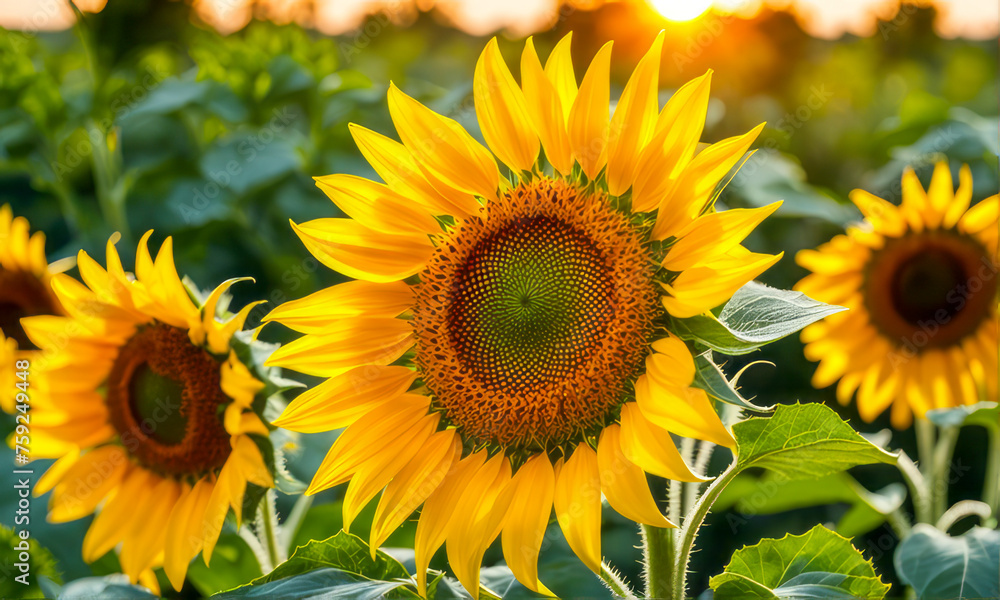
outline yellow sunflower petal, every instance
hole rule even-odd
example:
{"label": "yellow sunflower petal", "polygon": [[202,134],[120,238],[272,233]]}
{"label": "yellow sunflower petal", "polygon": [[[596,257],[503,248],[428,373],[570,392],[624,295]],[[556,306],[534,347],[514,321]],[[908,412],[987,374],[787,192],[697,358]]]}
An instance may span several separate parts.
{"label": "yellow sunflower petal", "polygon": [[[79,449],[73,449],[57,459],[38,480],[33,489],[33,495],[36,497],[43,495],[55,487],[80,458],[80,453]],[[2,223],[3,215],[4,214],[0,213],[0,223]],[[7,208],[9,211],[9,206],[5,205],[1,208]]]}
{"label": "yellow sunflower petal", "polygon": [[408,430],[392,440],[386,440],[381,450],[360,464],[353,474],[343,501],[343,524],[345,532],[349,532],[351,524],[360,512],[408,463],[413,450],[421,448],[433,433],[440,420],[440,415],[436,413],[419,418]]}
{"label": "yellow sunflower petal", "polygon": [[390,440],[396,439],[407,431],[426,414],[429,400],[425,395],[405,394],[394,400],[391,406],[387,405],[378,407],[361,418],[338,437],[316,472],[306,494],[313,494],[348,481],[355,471]]}
{"label": "yellow sunflower petal", "polygon": [[694,379],[696,368],[694,358],[685,343],[678,337],[672,336],[656,340],[652,345],[654,352],[646,358],[646,369],[648,376],[664,383],[680,386],[689,386]]}
{"label": "yellow sunflower petal", "polygon": [[649,489],[645,474],[642,469],[630,461],[622,452],[620,437],[620,425],[612,424],[602,431],[597,450],[601,487],[602,491],[612,508],[628,519],[651,526],[664,528],[675,527],[658,509]]}
{"label": "yellow sunflower petal", "polygon": [[636,401],[642,413],[650,422],[679,435],[708,441],[731,448],[735,448],[735,440],[720,420],[706,393],[701,389],[669,386],[643,375],[638,378],[635,385]]}
{"label": "yellow sunflower petal", "polygon": [[453,188],[491,200],[496,200],[496,191],[499,185],[499,172],[492,155],[454,120],[437,114],[391,84],[388,96],[390,113],[401,139],[418,163]]}
{"label": "yellow sunflower petal", "polygon": [[607,151],[607,180],[609,194],[619,196],[631,187],[636,175],[638,157],[652,136],[659,111],[657,95],[660,63],[665,32],[661,30],[647,52],[640,61],[626,85],[618,102],[611,120]]}
{"label": "yellow sunflower petal", "polygon": [[363,316],[376,317],[395,317],[411,307],[414,299],[410,286],[400,281],[385,283],[374,283],[366,281],[355,280],[325,288],[301,299],[285,302],[274,309],[262,320],[279,322],[288,327],[302,333],[320,333],[327,328],[331,320],[342,318]]}
{"label": "yellow sunflower petal", "polygon": [[704,127],[708,107],[712,70],[687,83],[675,92],[661,111],[655,126],[653,137],[639,155],[633,188],[633,210],[638,213],[654,210],[683,169],[690,161],[696,149]]}
{"label": "yellow sunflower petal", "polygon": [[926,213],[932,210],[927,194],[912,168],[906,167],[903,172],[901,182],[902,198],[901,209],[909,224],[911,229],[915,231],[922,231],[927,225],[925,221]]}
{"label": "yellow sunflower petal", "polygon": [[446,195],[432,184],[418,166],[412,154],[404,145],[378,133],[351,122],[349,128],[356,143],[364,156],[369,163],[390,188],[422,205],[435,215],[451,215],[463,218],[478,212],[480,205],[473,195],[458,193],[453,190]]}
{"label": "yellow sunflower petal", "polygon": [[[546,454],[536,454],[527,460],[516,473],[511,482],[513,496],[509,510],[507,523],[502,533],[502,545],[505,559],[512,572],[523,585],[536,592],[546,589],[538,579],[537,561],[552,510],[555,479],[552,465]],[[541,593],[551,594],[547,590]]]}
{"label": "yellow sunflower petal", "polygon": [[266,366],[284,366],[303,373],[332,377],[356,367],[371,364],[380,365],[389,364],[401,356],[413,343],[413,329],[407,321],[392,318],[363,317],[341,320],[328,327],[326,333],[306,335],[275,350],[265,362]]}
{"label": "yellow sunflower petal", "polygon": [[171,478],[164,478],[154,488],[147,506],[133,508],[143,517],[136,522],[132,532],[123,542],[120,554],[123,572],[136,581],[141,573],[153,567],[155,559],[163,552],[168,530],[162,526],[150,526],[152,525],[166,524],[177,502],[183,488],[183,484]]}
{"label": "yellow sunflower petal", "polygon": [[386,487],[378,504],[372,524],[370,544],[372,556],[391,534],[408,517],[435,491],[461,456],[461,440],[455,430],[444,430],[433,434],[427,441],[412,457]]}
{"label": "yellow sunflower petal", "polygon": [[291,223],[293,228],[311,254],[326,266],[352,278],[381,283],[401,280],[421,271],[432,254],[433,248],[427,236],[418,234],[392,235],[377,232],[367,228],[353,220],[326,218],[299,224]]}
{"label": "yellow sunflower petal", "polygon": [[435,233],[440,231],[440,227],[427,208],[392,190],[389,186],[360,177],[346,174],[336,174],[315,178],[317,186],[346,214],[366,227],[382,233],[393,234]]}
{"label": "yellow sunflower petal", "polygon": [[959,173],[959,187],[955,192],[952,200],[948,203],[942,224],[944,228],[949,229],[953,228],[959,221],[969,208],[971,202],[973,190],[973,182],[971,170],[967,164],[963,164]]}
{"label": "yellow sunflower petal", "polygon": [[414,540],[415,561],[418,590],[422,596],[426,597],[426,578],[429,564],[434,554],[446,540],[451,524],[456,514],[455,508],[460,498],[468,487],[469,482],[485,463],[488,453],[484,450],[473,454],[455,463],[454,468],[447,474],[445,479],[427,499],[420,515]]}
{"label": "yellow sunflower petal", "polygon": [[663,239],[675,235],[692,221],[706,206],[716,188],[725,175],[742,159],[764,126],[763,122],[747,133],[718,142],[704,149],[694,157],[677,178],[677,181],[659,202],[656,222],[650,236],[655,239]]}
{"label": "yellow sunflower petal", "polygon": [[569,545],[585,565],[595,573],[601,573],[601,477],[599,471],[597,454],[588,444],[580,443],[568,460],[557,465],[556,479],[553,500],[557,520]]}
{"label": "yellow sunflower petal", "polygon": [[528,37],[521,58],[521,70],[522,86],[526,108],[543,147],[548,161],[556,171],[565,176],[570,175],[574,164],[567,131],[563,105],[555,85],[545,74],[535,50],[532,38]]}
{"label": "yellow sunflower petal", "polygon": [[939,161],[935,166],[930,184],[927,190],[927,195],[930,210],[925,213],[925,220],[929,228],[935,228],[942,224],[946,213],[953,199],[954,190],[950,167],[947,161]]}
{"label": "yellow sunflower petal", "polygon": [[992,231],[995,237],[997,225],[1000,218],[1000,196],[994,195],[981,201],[967,211],[960,219],[958,223],[959,229],[965,233],[970,234],[981,234]]}
{"label": "yellow sunflower petal", "polygon": [[121,516],[133,514],[139,500],[145,497],[156,478],[152,473],[141,468],[132,468],[123,478],[122,483],[115,494],[97,515],[84,537],[82,551],[84,562],[94,562],[117,545],[124,535],[125,522]]}
{"label": "yellow sunflower petal", "polygon": [[698,482],[707,481],[707,479],[694,474],[684,461],[673,442],[668,431],[659,427],[648,421],[634,401],[622,405],[621,420],[621,448],[624,455],[632,462],[646,472],[668,479],[679,481]]}
{"label": "yellow sunflower petal", "polygon": [[334,430],[349,426],[373,409],[400,396],[407,391],[418,375],[417,371],[401,366],[380,366],[370,365],[352,369],[338,376],[329,379],[303,392],[291,402],[272,424],[283,428],[304,433],[314,433]]}
{"label": "yellow sunflower petal", "polygon": [[703,313],[724,303],[741,287],[761,274],[780,260],[784,254],[771,255],[748,253],[743,257],[731,259],[723,259],[684,271],[670,284],[660,284],[669,294],[662,297],[662,303],[670,314],[679,318],[687,318]]}
{"label": "yellow sunflower petal", "polygon": [[163,568],[173,588],[178,591],[182,588],[190,561],[200,550],[202,541],[200,535],[202,522],[212,488],[206,479],[202,478],[192,487],[182,494],[166,522],[166,527],[169,534],[166,539]]}
{"label": "yellow sunflower petal", "polygon": [[500,533],[505,521],[512,496],[510,487],[511,467],[508,459],[501,453],[490,459],[471,479],[465,491],[454,508],[456,515],[456,522],[449,527],[446,549],[450,565],[459,581],[474,600],[478,600],[481,563],[486,550]]}
{"label": "yellow sunflower petal", "polygon": [[575,100],[578,93],[578,89],[571,54],[571,46],[572,32],[565,35],[554,47],[546,62],[544,69],[546,75],[554,87],[561,103],[563,116],[568,119]]}
{"label": "yellow sunflower petal", "polygon": [[115,445],[108,445],[93,449],[82,456],[64,475],[50,498],[48,521],[56,523],[69,522],[93,513],[97,506],[112,490],[118,486],[128,469],[129,462],[123,447]]}
{"label": "yellow sunflower petal", "polygon": [[574,157],[589,179],[595,179],[606,164],[608,135],[610,120],[609,112],[610,92],[610,63],[612,42],[608,42],[598,51],[586,73],[569,114],[567,126]]}
{"label": "yellow sunflower petal", "polygon": [[902,235],[907,228],[905,217],[896,206],[864,190],[856,189],[850,193],[850,199],[859,209],[868,221],[872,223],[876,231],[882,234],[896,237]]}
{"label": "yellow sunflower petal", "polygon": [[495,36],[489,41],[478,59],[475,69],[473,92],[477,116],[484,138],[497,157],[515,172],[532,170],[539,151],[539,139],[533,128],[522,91],[515,82],[500,53]]}
{"label": "yellow sunflower petal", "polygon": [[781,200],[763,207],[752,209],[733,209],[720,212],[713,212],[697,218],[686,228],[678,234],[680,238],[669,250],[661,265],[665,268],[672,271],[681,271],[721,257],[732,248],[740,243],[766,218],[772,214],[782,205]]}

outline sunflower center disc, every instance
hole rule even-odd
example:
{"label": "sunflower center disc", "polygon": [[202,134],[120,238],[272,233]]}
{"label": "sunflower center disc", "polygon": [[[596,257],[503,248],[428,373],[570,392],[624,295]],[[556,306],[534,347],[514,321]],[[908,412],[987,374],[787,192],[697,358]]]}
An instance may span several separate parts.
{"label": "sunflower center disc", "polygon": [[52,297],[47,291],[44,284],[32,273],[0,269],[0,330],[4,335],[17,341],[19,349],[37,349],[28,338],[20,324],[20,319],[29,316],[57,314],[56,308]]}
{"label": "sunflower center disc", "polygon": [[951,231],[939,230],[908,235],[887,241],[885,246],[874,253],[866,276],[865,299],[874,325],[900,345],[915,347],[918,351],[928,348],[951,346],[972,333],[988,318],[996,304],[997,283],[987,252],[977,240]]}
{"label": "sunflower center disc", "polygon": [[185,330],[157,323],[140,328],[121,348],[109,375],[107,402],[112,423],[120,434],[122,444],[132,457],[145,466],[166,475],[194,476],[222,467],[231,452],[229,436],[222,423],[222,409],[231,401],[222,391],[220,385],[220,364],[203,349],[192,345]]}
{"label": "sunflower center disc", "polygon": [[615,300],[610,276],[601,251],[584,233],[547,215],[518,219],[477,244],[468,255],[465,268],[456,273],[452,303],[448,310],[450,341],[477,377],[496,387],[516,393],[531,385],[566,377],[581,363],[593,337],[601,332],[613,314]]}
{"label": "sunflower center disc", "polygon": [[619,407],[646,352],[646,344],[657,309],[650,257],[626,217],[614,211],[603,196],[586,194],[563,182],[543,180],[520,186],[488,206],[485,216],[468,219],[441,240],[416,289],[414,323],[417,339],[416,361],[440,411],[471,441],[515,449],[548,448],[597,430]]}

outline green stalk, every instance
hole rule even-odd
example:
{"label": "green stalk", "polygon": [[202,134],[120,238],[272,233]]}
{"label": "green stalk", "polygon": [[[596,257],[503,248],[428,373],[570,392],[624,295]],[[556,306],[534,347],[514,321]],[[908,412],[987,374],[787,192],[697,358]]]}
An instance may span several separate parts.
{"label": "green stalk", "polygon": [[918,450],[918,457],[920,470],[928,481],[931,479],[931,475],[933,471],[933,458],[935,446],[935,426],[928,420],[924,418],[915,418],[915,431]]}
{"label": "green stalk", "polygon": [[667,597],[673,587],[673,565],[676,549],[676,543],[675,530],[641,525],[642,544],[644,555],[645,596],[648,598]]}
{"label": "green stalk", "polygon": [[935,448],[934,455],[933,476],[930,481],[933,512],[932,516],[936,521],[944,514],[947,508],[949,481],[951,469],[951,463],[959,433],[959,427],[952,426],[941,428],[940,435]]}
{"label": "green stalk", "polygon": [[601,567],[600,578],[606,586],[616,597],[628,600],[634,600],[635,596],[629,587],[616,571],[605,562],[601,562]]}
{"label": "green stalk", "polygon": [[983,502],[991,508],[993,522],[1000,518],[1000,425],[994,425],[988,428],[988,455],[984,488],[982,496]]}
{"label": "green stalk", "polygon": [[678,535],[679,545],[673,565],[672,586],[671,600],[686,600],[686,577],[691,554],[698,531],[714,503],[728,484],[734,479],[737,473],[735,458],[728,468],[715,479],[688,514]]}
{"label": "green stalk", "polygon": [[268,489],[262,499],[258,512],[261,519],[261,528],[257,533],[266,551],[272,568],[284,562],[287,558],[285,550],[279,540],[274,493],[274,489]]}

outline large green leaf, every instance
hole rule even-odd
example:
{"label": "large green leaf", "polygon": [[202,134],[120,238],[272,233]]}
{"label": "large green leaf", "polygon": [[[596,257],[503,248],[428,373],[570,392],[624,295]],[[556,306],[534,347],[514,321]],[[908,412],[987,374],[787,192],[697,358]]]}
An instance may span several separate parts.
{"label": "large green leaf", "polygon": [[779,405],[770,418],[752,418],[733,425],[733,433],[737,442],[738,468],[761,467],[782,475],[786,479],[815,479],[862,464],[883,463],[894,464],[898,457],[874,445],[855,431],[825,404],[807,404]]}
{"label": "large green leaf", "polygon": [[1000,531],[976,527],[960,537],[951,537],[929,525],[919,524],[913,528],[912,534],[901,543],[895,552],[894,563],[901,580],[914,588],[920,600],[979,600],[1000,598]]}
{"label": "large green leaf", "polygon": [[788,336],[817,321],[847,309],[839,306],[824,304],[798,292],[777,289],[755,282],[750,282],[736,292],[717,317],[709,315],[674,320],[672,329],[681,338],[699,342],[716,351],[730,355],[740,355],[749,353],[767,344]]}
{"label": "large green leaf", "polygon": [[781,539],[766,539],[757,544],[737,551],[723,573],[710,579],[715,600],[743,600],[757,598],[772,600],[845,599],[881,600],[889,590],[889,585],[882,583],[871,564],[847,539],[821,526],[816,527],[800,536],[787,535]]}

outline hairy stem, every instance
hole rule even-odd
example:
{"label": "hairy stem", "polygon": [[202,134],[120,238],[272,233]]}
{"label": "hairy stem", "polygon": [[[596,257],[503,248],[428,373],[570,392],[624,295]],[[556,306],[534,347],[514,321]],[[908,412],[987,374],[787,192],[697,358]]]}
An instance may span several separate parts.
{"label": "hairy stem", "polygon": [[676,546],[675,530],[654,527],[646,525],[641,525],[642,542],[644,553],[645,597],[650,598],[667,597],[672,588],[673,564]]}
{"label": "hairy stem", "polygon": [[262,538],[262,545],[266,548],[271,565],[276,567],[287,559],[285,549],[279,541],[278,523],[273,489],[268,489],[262,499],[258,510],[261,520],[261,530],[256,533]]}
{"label": "hairy stem", "polygon": [[605,562],[601,562],[601,567],[600,578],[605,585],[616,597],[630,600],[634,600],[635,596],[628,585],[613,568]]}
{"label": "hairy stem", "polygon": [[674,564],[672,580],[673,590],[671,596],[672,600],[686,600],[686,578],[690,557],[698,531],[714,503],[728,484],[734,479],[737,473],[735,458],[728,468],[714,480],[684,519],[683,525],[678,535],[679,543]]}

